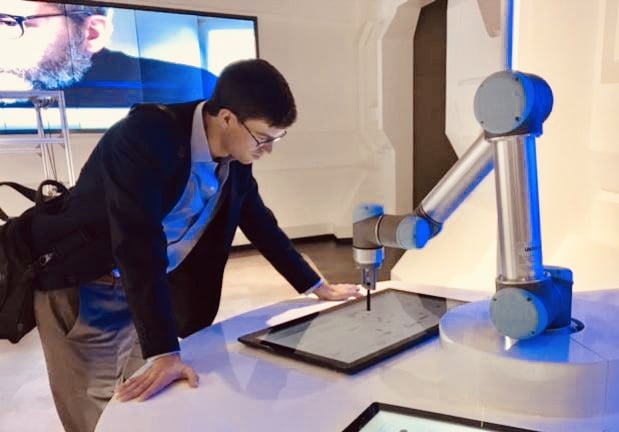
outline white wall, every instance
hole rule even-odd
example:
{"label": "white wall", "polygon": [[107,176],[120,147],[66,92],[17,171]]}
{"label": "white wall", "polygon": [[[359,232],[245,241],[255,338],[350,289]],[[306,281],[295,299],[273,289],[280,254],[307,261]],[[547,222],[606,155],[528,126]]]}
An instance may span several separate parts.
{"label": "white wall", "polygon": [[619,74],[612,70],[618,59],[617,31],[619,24],[617,13],[618,0],[596,0],[585,2],[556,0],[533,6],[529,1],[523,4],[521,21],[531,23],[522,29],[520,41],[520,64],[530,70],[534,69],[551,84],[555,97],[555,107],[546,124],[545,133],[538,146],[538,163],[540,167],[540,198],[542,206],[543,238],[545,261],[564,265],[573,269],[576,289],[583,290],[619,287],[619,173],[619,145],[617,141],[619,110]]}
{"label": "white wall", "polygon": [[[256,163],[255,170],[265,202],[274,210],[283,228],[293,237],[333,233],[341,237],[351,237],[351,211],[357,203],[369,201],[384,203],[388,212],[410,212],[412,204],[412,108],[407,108],[412,102],[412,38],[419,6],[428,1],[380,0],[297,1],[269,0],[249,2],[245,0],[170,0],[157,2],[157,6],[257,16],[260,55],[278,67],[288,79],[297,101],[300,118],[273,154]],[[0,159],[0,177],[35,184],[41,179],[40,164],[36,157],[2,155]],[[95,134],[72,134],[76,168],[80,168],[100,136]],[[25,208],[25,202],[9,192],[1,191],[0,204],[14,214]],[[390,25],[401,3],[405,3],[394,25]],[[153,5],[147,0],[127,3]]]}
{"label": "white wall", "polygon": [[[594,0],[585,2],[577,0],[520,0],[519,19],[516,28],[516,69],[537,74],[547,80],[554,93],[554,108],[544,126],[544,135],[537,140],[537,152],[544,263],[569,267],[574,271],[575,291],[619,287],[619,174],[619,148],[616,137],[619,125],[619,81],[618,0]],[[424,250],[408,252],[395,268],[392,276],[409,281],[493,291],[496,272],[496,205],[485,198],[494,195],[494,179],[487,179],[482,186],[462,208],[445,224],[443,233]],[[450,5],[459,5],[468,0],[455,0]],[[464,59],[468,66],[472,59]]]}

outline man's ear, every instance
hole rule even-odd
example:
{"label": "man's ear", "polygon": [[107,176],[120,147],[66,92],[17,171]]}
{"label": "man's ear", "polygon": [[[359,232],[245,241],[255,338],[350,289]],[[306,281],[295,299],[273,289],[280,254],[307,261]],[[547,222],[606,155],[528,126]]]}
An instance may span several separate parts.
{"label": "man's ear", "polygon": [[87,18],[84,25],[86,35],[84,48],[89,53],[94,54],[106,47],[110,40],[113,30],[113,25],[108,17],[101,15],[92,15]]}
{"label": "man's ear", "polygon": [[226,129],[230,126],[232,119],[233,121],[236,117],[233,112],[226,108],[221,108],[218,113],[217,115],[219,124],[222,129]]}

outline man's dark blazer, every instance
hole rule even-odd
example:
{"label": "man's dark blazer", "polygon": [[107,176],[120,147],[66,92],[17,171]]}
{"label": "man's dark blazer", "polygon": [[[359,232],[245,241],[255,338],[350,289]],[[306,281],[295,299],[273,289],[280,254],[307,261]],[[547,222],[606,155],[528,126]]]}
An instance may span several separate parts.
{"label": "man's dark blazer", "polygon": [[148,357],[178,349],[177,336],[184,337],[213,323],[219,305],[223,272],[236,228],[240,227],[249,240],[300,293],[317,283],[319,277],[296,250],[260,197],[251,166],[233,160],[230,164],[228,179],[223,187],[219,208],[210,224],[193,249],[177,269],[167,275],[167,242],[162,226],[162,219],[175,205],[184,191],[190,172],[190,140],[194,110],[198,102],[166,106],[165,110],[152,106],[140,106],[109,129],[97,145],[82,170],[77,183],[59,215],[39,216],[32,224],[33,247],[36,254],[50,251],[59,237],[77,229],[83,230],[86,244],[74,250],[59,251],[40,278],[41,285],[74,286],[80,282],[94,279],[118,267],[127,296],[144,356]]}

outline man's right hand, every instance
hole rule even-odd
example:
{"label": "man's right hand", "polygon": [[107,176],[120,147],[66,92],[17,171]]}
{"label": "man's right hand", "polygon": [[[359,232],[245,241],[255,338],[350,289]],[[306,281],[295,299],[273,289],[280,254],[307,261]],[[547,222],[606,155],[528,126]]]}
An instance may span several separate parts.
{"label": "man's right hand", "polygon": [[335,284],[330,284],[324,281],[318,288],[313,291],[321,300],[329,300],[331,301],[346,300],[352,297],[358,298],[363,296],[358,285],[345,283]]}
{"label": "man's right hand", "polygon": [[118,388],[116,397],[119,401],[124,402],[135,399],[141,402],[147,399],[165,388],[174,381],[181,380],[187,380],[190,386],[194,388],[198,386],[199,378],[193,368],[186,364],[181,360],[180,355],[175,353],[155,359],[152,364],[143,374],[129,379]]}

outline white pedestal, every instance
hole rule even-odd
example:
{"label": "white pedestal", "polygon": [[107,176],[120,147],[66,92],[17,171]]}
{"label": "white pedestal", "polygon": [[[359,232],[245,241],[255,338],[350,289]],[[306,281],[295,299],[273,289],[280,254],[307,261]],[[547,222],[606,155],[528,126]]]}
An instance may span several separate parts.
{"label": "white pedestal", "polygon": [[463,305],[449,311],[443,318],[440,325],[440,341],[445,357],[446,379],[444,392],[456,400],[477,404],[511,412],[549,417],[588,417],[609,415],[619,413],[619,327],[616,322],[619,315],[619,295],[615,290],[591,293],[578,293],[574,295],[572,317],[584,323],[583,331],[571,334],[565,331],[547,332],[531,340],[514,341],[499,334],[492,325],[489,316],[489,301],[481,301]]}

